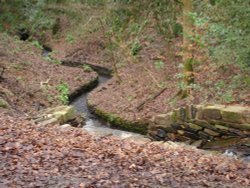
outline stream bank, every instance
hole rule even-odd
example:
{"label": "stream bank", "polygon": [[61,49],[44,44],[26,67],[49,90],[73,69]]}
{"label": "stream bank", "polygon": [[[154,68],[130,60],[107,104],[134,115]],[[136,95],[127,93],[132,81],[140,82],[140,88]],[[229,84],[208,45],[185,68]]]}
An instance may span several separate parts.
{"label": "stream bank", "polygon": [[[88,99],[88,94],[94,89],[98,87],[102,87],[101,85],[107,82],[111,77],[111,73],[112,71],[103,67],[87,64],[89,66],[98,73],[98,78],[91,82],[86,86],[74,94],[70,96],[71,101],[69,105],[73,105],[76,109],[78,113],[83,113],[85,117],[85,124],[82,128],[88,132],[88,133],[99,136],[110,136],[112,135],[117,136],[122,139],[131,139],[139,141],[151,141],[143,135],[136,133],[142,133],[146,134],[145,128],[143,129],[137,129],[133,128],[135,124],[125,121],[118,117],[117,118],[107,113],[100,113],[101,111],[96,109],[95,107],[91,105]],[[63,60],[63,64],[67,66],[72,66],[72,63]],[[75,67],[80,65],[75,63]]]}
{"label": "stream bank", "polygon": [[[88,133],[104,136],[111,135],[115,135],[121,138],[132,137],[136,137],[140,139],[145,139],[145,137],[140,134],[145,134],[152,133],[152,125],[150,125],[150,130],[148,133],[147,123],[143,124],[141,123],[128,121],[118,116],[108,112],[101,110],[98,105],[94,105],[88,97],[89,92],[85,93],[74,99],[71,103],[71,105],[74,105],[79,112],[84,112],[86,115],[86,125],[82,128],[90,132]],[[242,159],[249,161],[249,150],[248,146],[244,146],[239,149],[236,148],[236,144],[231,142],[226,144],[227,147],[218,145],[215,149],[200,147],[204,143],[203,140],[197,140],[193,142],[188,142],[183,138],[188,138],[184,135],[179,135],[178,138],[182,137],[182,140],[175,139],[171,141],[177,141],[186,143],[188,145],[192,145],[199,148],[204,149],[215,151],[220,153],[224,153],[230,156],[239,157]],[[105,84],[110,78],[110,74],[103,74],[102,67],[100,66],[96,69],[95,65],[93,68],[99,74],[98,81],[98,85],[92,86],[96,92],[103,91],[101,90],[106,89]],[[183,128],[177,131],[179,134],[188,132],[192,137],[199,138],[199,136],[209,136],[208,133],[199,134],[195,132],[196,130],[183,132]],[[152,138],[155,140],[160,140],[154,137],[158,135],[162,136],[162,134],[167,135],[167,133],[163,130],[158,128]],[[160,123],[158,127],[160,126],[167,127],[161,123],[161,122],[168,123],[168,118],[163,118],[159,115]],[[178,113],[181,117],[183,114],[183,110],[179,110],[182,112]],[[172,140],[169,138],[163,139],[159,139],[167,141]],[[188,111],[189,114],[194,115],[193,111]],[[206,127],[205,131],[213,132]],[[126,130],[126,131],[117,130],[116,128]],[[184,114],[184,120],[188,116]],[[73,63],[79,66],[80,63]],[[136,135],[134,132],[141,133]],[[70,62],[65,65],[69,66]],[[205,138],[209,141],[208,137]],[[87,64],[90,66],[92,64]],[[94,87],[98,86],[98,88]],[[155,132],[154,128],[153,132]]]}

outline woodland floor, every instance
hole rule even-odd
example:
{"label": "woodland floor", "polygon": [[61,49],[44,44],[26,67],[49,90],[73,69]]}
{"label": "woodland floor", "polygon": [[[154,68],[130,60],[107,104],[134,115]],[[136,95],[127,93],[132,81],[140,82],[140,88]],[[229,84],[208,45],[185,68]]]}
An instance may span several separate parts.
{"label": "woodland floor", "polygon": [[114,137],[95,137],[91,136],[80,129],[72,128],[65,129],[58,127],[49,128],[39,127],[21,118],[17,119],[1,113],[0,118],[1,123],[0,130],[0,186],[3,187],[101,187],[166,187],[222,187],[250,187],[250,164],[220,156],[215,156],[209,155],[199,150],[185,148],[168,145],[163,146],[150,143],[136,143],[125,140],[121,140]]}
{"label": "woodland floor", "polygon": [[[147,121],[152,117],[157,114],[170,111],[175,108],[189,104],[213,103],[226,104],[236,104],[249,106],[250,102],[249,85],[246,83],[234,84],[232,80],[238,76],[241,80],[245,77],[239,77],[241,75],[248,75],[248,72],[243,72],[238,68],[233,65],[223,66],[219,68],[212,63],[207,65],[201,64],[194,65],[195,84],[199,87],[192,91],[191,95],[186,99],[180,101],[174,99],[179,90],[178,85],[180,81],[177,77],[177,73],[181,72],[179,67],[181,59],[178,55],[180,48],[178,47],[179,41],[177,39],[168,45],[162,37],[154,36],[154,32],[147,35],[154,37],[154,41],[142,41],[143,47],[139,54],[136,56],[136,60],[125,58],[126,52],[117,55],[120,56],[120,62],[117,62],[118,72],[121,79],[119,84],[115,76],[105,84],[91,92],[89,98],[94,105],[106,112],[117,115],[131,121]],[[67,50],[60,50],[64,53],[59,53],[57,56],[72,62],[72,66],[74,63],[87,63],[100,65],[108,68],[112,67],[112,60],[108,55],[108,51],[105,47],[105,41],[100,34],[95,34],[98,36],[87,38],[84,41],[66,48]],[[232,91],[229,95],[234,98],[230,102],[223,100],[222,95],[231,89]],[[156,63],[160,61],[164,63],[161,67],[157,67]],[[59,44],[60,48],[65,45]]]}
{"label": "woodland floor", "polygon": [[[112,137],[106,137],[100,138],[92,136],[79,129],[44,128],[36,126],[23,118],[23,114],[35,112],[40,109],[59,104],[57,86],[63,83],[67,83],[71,94],[97,77],[97,73],[93,72],[87,72],[80,68],[57,65],[47,61],[41,55],[42,51],[31,44],[0,35],[0,71],[4,69],[0,83],[0,96],[10,104],[12,111],[8,111],[8,115],[0,107],[0,187],[122,187],[249,187],[250,171],[250,164],[219,156],[212,156],[199,150],[182,147],[165,147],[149,143],[141,144],[127,141]],[[142,41],[143,47],[138,55],[137,60],[127,59],[118,63],[118,72],[122,80],[119,85],[115,76],[106,83],[92,92],[90,98],[93,103],[104,111],[115,114],[132,121],[147,121],[156,114],[170,111],[171,109],[181,105],[190,103],[197,104],[204,102],[214,103],[218,102],[223,103],[218,98],[214,85],[222,79],[225,83],[231,83],[231,76],[245,74],[233,66],[223,67],[217,70],[211,65],[195,67],[195,79],[202,89],[195,91],[189,99],[177,102],[173,100],[178,91],[176,74],[179,70],[180,57],[171,52],[179,53],[177,45],[165,44],[162,38],[150,34],[155,39],[153,43],[146,40]],[[58,41],[50,43],[56,57],[74,62],[97,64],[108,68],[112,67],[112,61],[105,46],[105,41],[99,33],[73,44],[65,44],[65,41]],[[234,89],[232,95],[236,98],[231,104],[250,105],[250,98],[249,91],[245,85],[239,85]],[[165,90],[154,100],[149,100],[163,89]],[[157,61],[165,62],[162,67],[155,66]]]}
{"label": "woodland floor", "polygon": [[0,96],[10,104],[12,109],[17,111],[20,113],[32,113],[47,107],[60,104],[62,101],[58,100],[60,93],[56,88],[61,84],[67,84],[69,90],[69,94],[72,94],[77,91],[83,86],[86,85],[97,77],[96,72],[86,72],[80,68],[68,67],[50,62],[43,57],[42,56],[42,50],[29,43],[17,40],[14,40],[8,36],[0,35],[0,72],[4,67],[4,71],[0,80]]}

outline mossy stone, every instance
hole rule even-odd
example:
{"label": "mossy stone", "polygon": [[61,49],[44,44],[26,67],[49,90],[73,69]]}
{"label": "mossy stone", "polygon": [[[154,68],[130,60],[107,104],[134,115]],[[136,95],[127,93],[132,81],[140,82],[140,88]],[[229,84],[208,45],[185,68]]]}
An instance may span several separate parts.
{"label": "mossy stone", "polygon": [[238,123],[244,123],[244,120],[242,116],[241,112],[233,111],[229,111],[223,110],[225,111],[221,111],[222,116],[223,120],[227,122]]}
{"label": "mossy stone", "polygon": [[216,136],[215,137],[220,135],[220,133],[214,131],[209,129],[204,129],[204,132],[212,136]]}
{"label": "mossy stone", "polygon": [[153,121],[155,121],[153,122],[157,125],[161,124],[159,125],[165,125],[166,124],[167,125],[172,123],[170,119],[170,116],[167,114],[160,114],[156,116],[155,116]]}
{"label": "mossy stone", "polygon": [[168,114],[172,115],[171,116],[172,123],[173,122],[177,122],[177,113],[174,111]]}
{"label": "mossy stone", "polygon": [[203,112],[203,118],[207,120],[211,120],[210,119],[214,120],[218,120],[222,119],[221,112],[219,109],[216,109],[211,107],[209,108],[204,108],[202,114]]}
{"label": "mossy stone", "polygon": [[185,135],[185,131],[181,130],[178,130],[177,133],[181,135]]}
{"label": "mossy stone", "polygon": [[10,106],[7,101],[3,100],[5,99],[0,98],[0,108],[5,108],[6,109],[10,108]]}
{"label": "mossy stone", "polygon": [[219,125],[215,124],[217,125],[214,125],[214,127],[220,130],[225,130],[225,131],[229,130],[229,128],[225,126]]}
{"label": "mossy stone", "polygon": [[194,119],[196,115],[197,111],[197,109],[192,105],[188,106],[186,108],[186,113],[187,119]]}
{"label": "mossy stone", "polygon": [[213,125],[208,122],[204,120],[193,120],[195,121],[191,121],[191,122],[200,126],[201,127],[210,129],[216,131],[217,129],[213,126],[215,125]]}
{"label": "mossy stone", "polygon": [[194,141],[191,145],[196,147],[199,148],[201,147],[204,141],[202,140],[198,140]]}
{"label": "mossy stone", "polygon": [[202,127],[198,125],[191,123],[188,124],[190,128],[196,131],[202,130]]}

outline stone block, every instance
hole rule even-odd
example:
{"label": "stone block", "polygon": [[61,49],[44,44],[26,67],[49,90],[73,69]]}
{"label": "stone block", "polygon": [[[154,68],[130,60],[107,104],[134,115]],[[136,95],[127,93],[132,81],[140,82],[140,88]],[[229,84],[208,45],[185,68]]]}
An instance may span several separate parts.
{"label": "stone block", "polygon": [[188,127],[196,131],[202,130],[202,127],[198,125],[191,123],[187,124],[190,126]]}
{"label": "stone block", "polygon": [[214,126],[217,130],[216,132],[220,133],[223,137],[223,135],[232,136],[241,135],[241,132],[243,132],[237,129],[230,128],[226,126],[215,124]]}
{"label": "stone block", "polygon": [[164,125],[168,126],[172,124],[172,119],[171,115],[173,114],[169,113],[167,114],[163,114],[157,115],[153,118],[155,119],[153,120],[156,125]]}
{"label": "stone block", "polygon": [[214,106],[205,106],[207,107],[203,107],[203,112],[202,110],[203,116],[203,118],[207,120],[218,120],[222,119],[221,110],[220,108],[222,107]]}
{"label": "stone block", "polygon": [[170,116],[172,122],[177,122],[177,115],[175,111],[173,111],[167,114],[171,115]]}
{"label": "stone block", "polygon": [[160,114],[155,116],[154,115],[153,121],[155,125],[161,124],[165,124],[165,123],[167,116],[166,114]]}
{"label": "stone block", "polygon": [[201,139],[206,140],[213,140],[213,137],[210,135],[204,132],[200,131],[198,133]]}
{"label": "stone block", "polygon": [[185,133],[186,132],[182,130],[178,130],[177,133],[180,135],[184,135]]}
{"label": "stone block", "polygon": [[186,118],[189,119],[194,119],[196,117],[197,109],[198,108],[196,108],[192,105],[188,106],[186,108]]}
{"label": "stone block", "polygon": [[72,128],[73,127],[69,124],[64,124],[62,125],[61,126],[62,129]]}
{"label": "stone block", "polygon": [[206,128],[216,131],[217,129],[213,126],[215,125],[213,125],[208,122],[204,120],[195,120],[191,122],[195,124],[196,124],[204,128]]}
{"label": "stone block", "polygon": [[190,138],[180,134],[176,134],[175,136],[175,140],[181,142],[189,142],[191,139]]}
{"label": "stone block", "polygon": [[156,130],[157,127],[155,123],[154,122],[150,122],[148,126],[148,130],[151,131]]}
{"label": "stone block", "polygon": [[220,133],[214,131],[209,129],[204,129],[204,132],[214,137],[216,137],[220,135]]}
{"label": "stone block", "polygon": [[75,108],[72,106],[57,106],[59,107],[50,108],[40,111],[36,117],[33,117],[33,119],[35,123],[39,123],[41,125],[45,125],[49,124],[50,121],[52,121],[50,124],[54,123],[55,119],[58,124],[64,124],[69,121],[75,119],[77,116]]}
{"label": "stone block", "polygon": [[185,131],[184,136],[185,136],[193,140],[195,140],[199,139],[199,135],[196,133],[191,132],[187,131]]}
{"label": "stone block", "polygon": [[220,130],[229,131],[229,127],[224,126],[216,124],[214,126],[215,128]]}
{"label": "stone block", "polygon": [[189,127],[187,125],[183,124],[182,124],[179,126],[183,129],[187,129]]}
{"label": "stone block", "polygon": [[250,131],[250,124],[242,124],[229,122],[221,121],[211,121],[212,124],[217,124],[227,127],[236,129],[244,131]]}
{"label": "stone block", "polygon": [[156,136],[157,136],[163,139],[166,138],[167,134],[166,131],[162,130],[163,129],[158,129],[157,132]]}
{"label": "stone block", "polygon": [[183,121],[187,118],[186,113],[186,109],[184,108],[180,108],[174,111],[175,112],[177,121],[179,121],[177,120]]}
{"label": "stone block", "polygon": [[246,107],[238,106],[228,106],[228,107],[221,109],[221,112],[223,121],[227,122],[238,123],[242,124],[247,123],[244,117],[243,116],[244,113],[246,117],[248,113],[247,114]]}
{"label": "stone block", "polygon": [[199,148],[203,145],[204,141],[202,140],[197,140],[192,143],[191,144],[191,145],[196,147]]}
{"label": "stone block", "polygon": [[76,111],[74,107],[72,106],[66,106],[63,108],[59,110],[61,111],[55,111],[53,114],[54,117],[58,120],[60,124],[63,124],[70,120],[74,119],[76,116]]}
{"label": "stone block", "polygon": [[147,134],[148,134],[148,135],[153,137],[157,135],[157,130],[151,131],[153,130],[149,130]]}
{"label": "stone block", "polygon": [[188,123],[185,123],[185,128],[182,128],[186,131],[191,132],[196,134],[197,132],[197,130],[195,130],[189,127]]}
{"label": "stone block", "polygon": [[246,108],[248,109],[246,110],[242,113],[244,119],[247,124],[250,124],[250,108]]}
{"label": "stone block", "polygon": [[173,123],[171,126],[173,130],[178,131],[176,130],[181,130],[182,129],[181,125],[183,125],[178,123]]}
{"label": "stone block", "polygon": [[202,120],[203,118],[203,110],[202,105],[197,105],[196,108],[197,112],[196,113],[195,119],[197,119]]}
{"label": "stone block", "polygon": [[223,148],[231,146],[236,145],[236,144],[241,142],[242,138],[228,138],[230,139],[225,139],[219,140],[208,142],[202,147],[205,149],[216,149]]}
{"label": "stone block", "polygon": [[163,127],[161,128],[167,132],[171,132],[172,133],[177,132],[171,127],[164,127],[163,129]]}
{"label": "stone block", "polygon": [[173,141],[176,139],[176,134],[172,133],[167,133],[167,138]]}

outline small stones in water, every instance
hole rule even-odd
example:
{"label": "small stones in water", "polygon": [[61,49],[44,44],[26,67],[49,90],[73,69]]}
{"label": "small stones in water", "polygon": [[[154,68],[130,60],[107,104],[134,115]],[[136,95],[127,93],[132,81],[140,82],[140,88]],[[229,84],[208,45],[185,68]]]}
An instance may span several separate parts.
{"label": "small stones in water", "polygon": [[250,162],[250,153],[244,153],[237,151],[233,149],[228,149],[222,154],[225,156],[227,156],[235,159],[239,159],[243,160],[247,162]]}
{"label": "small stones in water", "polygon": [[237,153],[231,149],[228,149],[222,154],[229,157],[237,158]]}
{"label": "small stones in water", "polygon": [[195,141],[190,145],[197,147],[198,148],[200,148],[203,144],[203,140],[197,140]]}
{"label": "small stones in water", "polygon": [[164,130],[160,129],[158,129],[157,132],[157,136],[164,139],[166,136],[166,132]]}

